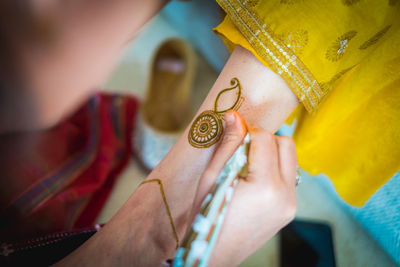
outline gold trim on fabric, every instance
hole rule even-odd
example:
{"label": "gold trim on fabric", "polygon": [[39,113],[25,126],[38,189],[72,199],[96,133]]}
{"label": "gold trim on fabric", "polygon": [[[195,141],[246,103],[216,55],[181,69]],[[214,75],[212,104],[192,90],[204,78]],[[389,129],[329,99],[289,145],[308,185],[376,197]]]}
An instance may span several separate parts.
{"label": "gold trim on fabric", "polygon": [[242,2],[239,0],[216,0],[230,17],[235,25],[248,41],[262,59],[266,61],[273,71],[279,74],[293,91],[303,104],[307,111],[311,113],[315,112],[325,94],[316,80],[310,72],[292,50],[285,45],[279,38],[276,38],[274,33],[254,14],[246,7],[246,1]]}
{"label": "gold trim on fabric", "polygon": [[277,37],[284,42],[284,44],[294,52],[297,56],[301,55],[303,50],[307,44],[308,42],[308,30],[298,29],[289,32],[285,32],[281,34],[276,34]]}

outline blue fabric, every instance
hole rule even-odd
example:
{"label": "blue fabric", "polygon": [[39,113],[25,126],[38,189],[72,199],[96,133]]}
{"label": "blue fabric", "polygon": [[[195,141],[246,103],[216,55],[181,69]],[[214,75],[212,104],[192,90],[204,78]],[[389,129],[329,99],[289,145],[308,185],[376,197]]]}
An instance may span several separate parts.
{"label": "blue fabric", "polygon": [[361,207],[354,207],[341,200],[332,183],[327,176],[324,175],[314,176],[322,179],[318,179],[324,186],[327,190],[328,194],[333,198],[361,224],[380,245],[392,258],[396,263],[400,265],[400,170],[385,184]]}
{"label": "blue fabric", "polygon": [[189,2],[177,2],[175,1],[168,4],[161,14],[187,39],[197,48],[216,71],[221,71],[230,54],[219,37],[213,33],[212,28],[216,27],[221,21],[223,18],[223,12],[214,0],[193,0]]}
{"label": "blue fabric", "polygon": [[[324,175],[318,175],[323,179],[318,179],[325,187],[332,198],[336,199],[340,205],[352,215],[371,235],[390,256],[400,265],[400,170],[384,185],[361,207],[354,207],[341,200],[330,180]],[[291,136],[295,128],[295,123],[292,125],[283,125],[277,132],[278,135],[286,135]]]}
{"label": "blue fabric", "polygon": [[364,227],[392,257],[396,263],[400,264],[400,171],[399,171],[367,201],[363,207],[357,208],[351,206],[343,203],[348,210]]}
{"label": "blue fabric", "polygon": [[361,207],[353,207],[342,200],[337,193],[331,181],[324,175],[314,176],[322,179],[318,179],[324,186],[331,197],[337,200],[340,205],[352,215],[370,234],[391,257],[396,263],[400,265],[400,170],[384,185]]}

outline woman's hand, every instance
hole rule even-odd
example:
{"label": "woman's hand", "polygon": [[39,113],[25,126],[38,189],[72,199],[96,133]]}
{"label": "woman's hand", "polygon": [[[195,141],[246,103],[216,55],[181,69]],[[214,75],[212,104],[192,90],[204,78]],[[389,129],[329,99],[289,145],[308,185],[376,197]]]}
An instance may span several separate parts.
{"label": "woman's hand", "polygon": [[[288,137],[276,136],[256,126],[248,126],[251,138],[251,142],[249,154],[249,173],[247,178],[239,181],[231,203],[228,208],[223,227],[213,252],[210,262],[210,266],[234,266],[239,264],[261,246],[294,218],[296,210],[296,178],[297,160],[294,142]],[[243,140],[246,133],[246,127],[242,117],[236,112],[230,111],[225,114],[226,126],[225,134],[221,143],[200,180],[194,204],[193,218],[198,213],[200,205],[226,163]]]}

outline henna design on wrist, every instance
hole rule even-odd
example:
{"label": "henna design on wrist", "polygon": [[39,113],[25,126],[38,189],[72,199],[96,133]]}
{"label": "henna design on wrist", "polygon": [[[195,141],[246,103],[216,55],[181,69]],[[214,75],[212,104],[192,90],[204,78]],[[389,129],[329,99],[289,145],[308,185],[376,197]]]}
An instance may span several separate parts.
{"label": "henna design on wrist", "polygon": [[[194,121],[189,131],[188,138],[189,143],[194,147],[199,148],[205,148],[209,147],[218,142],[222,135],[223,131],[223,127],[222,122],[225,111],[226,112],[229,110],[238,110],[245,99],[242,96],[242,87],[237,77],[232,78],[230,82],[232,87],[226,88],[219,92],[215,100],[214,105],[214,110],[207,110],[201,113]],[[222,94],[232,90],[236,90],[237,97],[233,105],[229,108],[222,110],[218,110],[218,102]]]}
{"label": "henna design on wrist", "polygon": [[139,186],[140,186],[147,183],[152,183],[154,182],[158,184],[164,205],[169,219],[172,230],[175,240],[176,244],[176,248],[180,247],[179,246],[179,239],[175,225],[173,220],[169,206],[166,198],[164,188],[161,180],[159,179],[149,179],[151,180],[146,180],[142,182]]}

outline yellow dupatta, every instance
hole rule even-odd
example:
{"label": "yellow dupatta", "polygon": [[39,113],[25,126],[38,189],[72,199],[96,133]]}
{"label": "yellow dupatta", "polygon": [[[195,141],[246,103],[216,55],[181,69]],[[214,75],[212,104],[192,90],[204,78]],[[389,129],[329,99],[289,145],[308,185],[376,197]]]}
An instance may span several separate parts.
{"label": "yellow dupatta", "polygon": [[342,198],[350,204],[360,206],[381,186],[400,169],[400,1],[358,0],[216,0],[227,14],[224,20],[214,31],[222,37],[228,48],[232,49],[236,45],[241,45],[250,51],[267,66],[282,77],[301,101],[306,109],[299,109],[293,115],[297,120],[297,127],[294,134],[300,167],[312,174],[324,173],[331,179]]}

